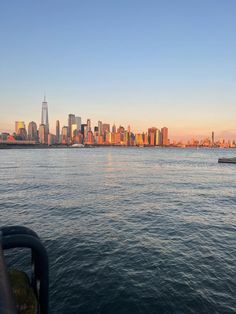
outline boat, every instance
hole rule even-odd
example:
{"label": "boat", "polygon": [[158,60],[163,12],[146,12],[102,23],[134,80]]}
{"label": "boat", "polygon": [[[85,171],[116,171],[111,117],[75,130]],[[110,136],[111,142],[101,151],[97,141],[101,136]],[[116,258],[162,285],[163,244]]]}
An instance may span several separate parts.
{"label": "boat", "polygon": [[236,157],[232,158],[220,158],[218,159],[218,163],[232,163],[236,164]]}
{"label": "boat", "polygon": [[70,146],[73,148],[83,148],[86,146],[82,144],[74,144]]}

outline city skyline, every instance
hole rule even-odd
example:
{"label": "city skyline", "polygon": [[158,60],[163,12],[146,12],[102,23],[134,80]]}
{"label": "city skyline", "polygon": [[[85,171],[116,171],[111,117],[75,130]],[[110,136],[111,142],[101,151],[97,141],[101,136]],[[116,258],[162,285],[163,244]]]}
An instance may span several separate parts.
{"label": "city skyline", "polygon": [[[36,119],[29,119],[28,123],[32,122],[36,122],[37,125],[44,124],[41,122],[49,123],[51,126],[50,130],[52,134],[57,134],[56,126],[56,122],[59,120],[61,127],[68,125],[68,113],[62,120],[57,119],[53,121],[48,116],[48,106],[45,94],[43,98],[42,104],[39,110],[41,113],[40,117]],[[169,131],[169,136],[172,141],[181,141],[186,142],[192,139],[205,139],[206,137],[210,137],[210,133],[211,133],[213,129],[207,129],[201,134],[195,132],[197,131],[192,128],[192,133],[188,131],[186,135],[186,129],[182,129],[182,135],[181,132],[177,135],[175,133],[175,128],[174,130],[170,128]],[[161,124],[157,122],[152,125],[146,121],[146,125],[147,125],[146,129],[138,128],[133,127],[131,122],[127,121],[126,125],[121,123],[115,119],[113,119],[113,123],[112,121],[106,121],[111,125],[115,124],[117,127],[121,125],[128,126],[132,126],[132,131],[135,133],[141,133],[146,132],[147,129],[151,127],[157,127],[161,125]],[[214,131],[216,138],[220,139],[235,140],[236,138],[236,130],[226,130],[228,131],[220,130]],[[87,119],[93,120],[92,127],[95,127],[101,119],[98,118],[92,119],[84,117],[79,123],[85,123]],[[3,132],[12,133],[16,130],[11,126],[14,124],[10,123],[9,124],[11,127],[8,129],[3,129],[0,124],[0,133]],[[22,117],[21,119],[15,119],[15,121],[26,122],[24,121],[28,121]],[[82,119],[80,114],[74,114],[81,117],[78,118]],[[166,125],[164,122],[162,125]]]}
{"label": "city skyline", "polygon": [[[182,117],[177,125],[172,124],[173,117],[169,117],[165,120],[161,117],[146,119],[132,119],[132,114],[130,119],[122,117],[112,117],[112,114],[108,114],[103,112],[95,114],[95,113],[88,114],[84,109],[80,110],[79,105],[75,112],[82,112],[81,116],[90,116],[92,121],[102,120],[106,120],[110,123],[125,125],[132,125],[133,130],[136,132],[141,132],[152,125],[161,124],[161,125],[168,124],[170,128],[170,137],[176,140],[186,140],[192,137],[202,138],[208,136],[213,129],[219,138],[223,138],[236,139],[236,123],[233,115],[227,119],[222,115],[222,125],[219,127],[217,123],[212,120],[208,122],[207,127],[202,124],[206,119],[203,117],[203,122],[194,123],[187,118]],[[42,110],[40,102],[38,101],[37,106],[31,106],[37,109],[32,116],[29,116],[29,112],[16,111],[15,120],[35,121],[39,124],[41,118],[38,118]],[[67,125],[67,111],[69,107],[67,104],[64,116],[63,114],[56,114],[51,108],[50,111],[49,124],[53,125],[53,133],[55,133],[56,127],[54,127],[54,121],[59,120],[61,124]],[[14,128],[12,122],[12,113],[9,111],[8,121],[3,122],[0,115],[0,132],[13,132]],[[50,101],[50,107],[56,109],[56,105]],[[170,121],[169,125],[166,121]],[[5,113],[6,109],[4,109]]]}
{"label": "city skyline", "polygon": [[163,146],[176,145],[180,146],[184,145],[191,146],[203,146],[212,147],[216,146],[223,147],[235,147],[236,143],[235,138],[231,139],[222,137],[220,139],[213,130],[210,135],[201,138],[193,137],[186,140],[173,138],[169,137],[169,129],[165,126],[156,125],[154,126],[149,126],[146,130],[138,131],[133,130],[130,125],[124,126],[120,124],[111,123],[98,120],[92,123],[90,118],[83,118],[73,113],[68,113],[67,123],[61,124],[60,120],[56,120],[51,126],[49,123],[48,104],[45,94],[41,106],[41,112],[40,123],[31,120],[28,124],[28,132],[26,127],[27,123],[23,120],[15,121],[15,128],[14,132],[0,132],[0,139],[10,142],[17,140],[30,141],[35,141],[35,143],[52,145],[56,144],[73,145],[71,144],[104,145],[114,145],[137,146],[143,145],[148,146]]}
{"label": "city skyline", "polygon": [[14,120],[38,121],[39,109],[39,100],[45,90],[50,103],[50,123],[57,120],[65,125],[68,108],[70,112],[77,112],[83,117],[90,117],[92,121],[99,119],[126,125],[130,123],[135,131],[145,130],[151,125],[169,125],[171,137],[207,136],[213,129],[219,137],[235,138],[236,134],[235,120],[236,112],[236,97],[235,93],[236,79],[236,45],[234,39],[236,2],[231,0],[224,2],[210,0],[194,2],[183,0],[176,2],[151,1],[90,1],[86,2],[76,1],[41,1],[37,3],[23,0],[12,5],[6,2],[1,5],[2,16],[0,23],[0,30],[2,41],[0,56],[3,61],[0,78],[1,108],[0,123],[1,131],[12,131],[11,116],[14,111]]}

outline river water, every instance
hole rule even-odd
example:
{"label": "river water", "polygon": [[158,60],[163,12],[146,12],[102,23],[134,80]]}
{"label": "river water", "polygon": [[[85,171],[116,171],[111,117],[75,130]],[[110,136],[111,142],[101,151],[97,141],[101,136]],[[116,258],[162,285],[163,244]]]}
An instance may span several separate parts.
{"label": "river water", "polygon": [[[92,148],[90,149],[19,149],[0,150],[0,216],[1,226],[10,225],[26,225],[37,232],[48,250],[50,265],[50,313],[236,313],[236,165],[216,163],[219,157],[236,155],[236,150],[218,149],[172,149],[144,148]],[[8,252],[7,256],[9,265],[22,263],[19,255]]]}

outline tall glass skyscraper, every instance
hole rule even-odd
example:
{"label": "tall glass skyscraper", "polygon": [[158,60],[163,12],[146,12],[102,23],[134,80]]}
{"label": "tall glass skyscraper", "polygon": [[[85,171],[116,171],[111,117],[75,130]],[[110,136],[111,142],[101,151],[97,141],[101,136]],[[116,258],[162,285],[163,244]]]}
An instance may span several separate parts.
{"label": "tall glass skyscraper", "polygon": [[98,121],[98,129],[99,135],[102,135],[103,134],[102,125],[102,121]]}
{"label": "tall glass skyscraper", "polygon": [[45,129],[47,134],[49,133],[49,128],[48,113],[48,104],[46,100],[46,98],[44,95],[44,101],[42,103],[42,109],[41,120],[41,124],[45,125]]}
{"label": "tall glass skyscraper", "polygon": [[72,137],[72,124],[75,124],[75,115],[73,114],[69,114],[68,117],[68,136],[70,140]]}
{"label": "tall glass skyscraper", "polygon": [[60,123],[58,119],[56,122],[56,142],[57,144],[60,143]]}
{"label": "tall glass skyscraper", "polygon": [[75,116],[75,122],[77,125],[77,130],[80,131],[81,131],[81,117],[77,116],[76,118]]}

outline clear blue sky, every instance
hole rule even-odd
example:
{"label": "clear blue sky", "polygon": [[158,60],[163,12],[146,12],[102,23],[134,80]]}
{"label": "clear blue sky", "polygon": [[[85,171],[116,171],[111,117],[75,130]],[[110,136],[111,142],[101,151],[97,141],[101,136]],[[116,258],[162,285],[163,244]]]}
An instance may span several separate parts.
{"label": "clear blue sky", "polygon": [[144,130],[149,126],[169,126],[172,137],[184,133],[189,134],[206,134],[210,131],[236,133],[236,0],[142,0],[93,0],[49,0],[45,1],[19,0],[1,1],[0,8],[0,65],[0,130],[14,130],[14,120],[40,121],[41,103],[45,90],[49,105],[50,124],[54,127],[56,119],[60,119],[62,124],[66,123],[68,113],[74,113],[81,116],[84,121],[89,117],[93,124],[100,119],[105,122],[129,124],[136,130]]}

